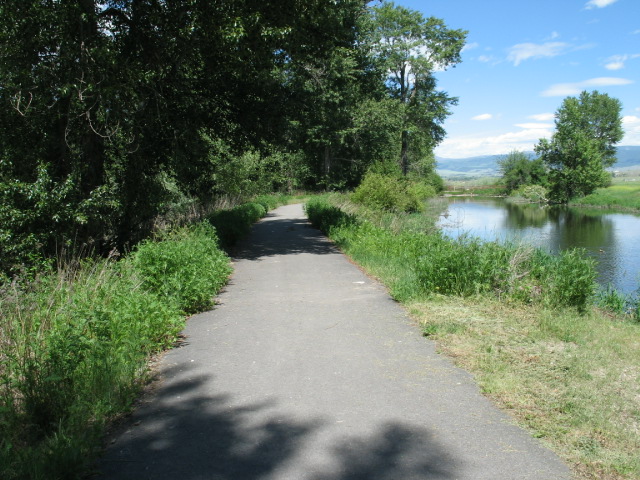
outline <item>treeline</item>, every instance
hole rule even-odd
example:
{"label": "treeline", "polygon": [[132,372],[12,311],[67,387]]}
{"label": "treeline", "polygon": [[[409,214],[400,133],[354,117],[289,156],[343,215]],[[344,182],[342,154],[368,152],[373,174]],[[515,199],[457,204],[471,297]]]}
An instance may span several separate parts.
{"label": "treeline", "polygon": [[356,186],[371,164],[392,161],[405,173],[432,174],[434,166],[432,149],[445,136],[441,125],[456,99],[437,89],[433,71],[457,64],[466,32],[448,29],[442,21],[387,3],[370,8],[363,0],[216,1],[212,0],[72,0],[3,0],[0,6],[0,271],[12,275],[68,249],[83,249],[101,253],[128,248],[150,234],[154,220],[169,210],[225,198],[244,198],[266,192],[302,189],[338,189]]}

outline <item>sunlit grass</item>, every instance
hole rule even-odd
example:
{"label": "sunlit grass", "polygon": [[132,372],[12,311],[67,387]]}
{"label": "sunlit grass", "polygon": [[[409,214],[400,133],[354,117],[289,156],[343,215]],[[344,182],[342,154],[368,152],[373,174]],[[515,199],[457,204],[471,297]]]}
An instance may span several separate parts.
{"label": "sunlit grass", "polygon": [[633,479],[640,478],[640,384],[640,333],[638,325],[623,317],[605,318],[594,309],[582,316],[571,310],[557,310],[498,302],[485,298],[469,299],[438,297],[425,301],[415,301],[409,305],[411,312],[422,324],[426,334],[435,340],[441,350],[451,356],[460,365],[474,374],[483,392],[515,416],[521,425],[529,429],[577,468],[579,478],[590,479],[616,478]]}
{"label": "sunlit grass", "polygon": [[602,207],[612,207],[635,210],[640,210],[640,182],[629,184],[619,184],[604,188],[599,189],[593,194],[577,200],[573,203],[577,205],[595,206]]}

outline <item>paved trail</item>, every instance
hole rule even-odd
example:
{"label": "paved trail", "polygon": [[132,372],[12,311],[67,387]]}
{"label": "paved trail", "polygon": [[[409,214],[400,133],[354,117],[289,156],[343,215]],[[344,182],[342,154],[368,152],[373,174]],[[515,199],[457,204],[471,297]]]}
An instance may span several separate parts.
{"label": "paved trail", "polygon": [[164,382],[136,412],[129,427],[117,437],[98,466],[108,479],[237,480],[484,480],[551,480],[571,478],[566,466],[523,431],[515,427],[480,394],[470,375],[454,367],[449,360],[440,356],[379,284],[366,277],[306,222],[300,204],[278,208],[257,225],[235,259],[235,272],[216,309],[191,318],[185,331],[187,344],[166,354],[161,365]]}

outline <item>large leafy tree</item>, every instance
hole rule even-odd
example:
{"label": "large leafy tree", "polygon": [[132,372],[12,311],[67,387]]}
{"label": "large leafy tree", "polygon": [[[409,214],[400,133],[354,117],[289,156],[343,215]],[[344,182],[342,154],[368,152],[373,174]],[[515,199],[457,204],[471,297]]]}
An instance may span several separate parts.
{"label": "large leafy tree", "polygon": [[538,158],[531,158],[525,153],[520,151],[514,150],[499,160],[498,161],[499,168],[502,175],[501,180],[507,192],[510,193],[515,190],[524,185],[544,185],[546,182],[546,169],[542,160]]}
{"label": "large leafy tree", "polygon": [[556,130],[551,139],[541,139],[535,148],[549,170],[550,197],[554,202],[565,203],[574,198],[590,194],[597,188],[606,186],[610,180],[610,175],[606,170],[616,162],[616,145],[623,137],[621,114],[621,104],[619,100],[597,91],[589,92],[584,91],[577,97],[566,97],[557,112],[555,120]]}
{"label": "large leafy tree", "polygon": [[400,134],[400,164],[404,174],[408,173],[411,163],[429,155],[435,146],[444,139],[445,133],[442,124],[450,112],[449,108],[456,103],[457,99],[436,88],[434,72],[444,70],[462,61],[460,55],[466,39],[466,31],[449,29],[442,20],[434,17],[425,18],[420,12],[396,5],[392,2],[386,2],[373,8],[370,43],[374,60],[379,70],[385,77],[385,83],[389,96],[397,101],[403,109],[403,119]]}
{"label": "large leafy tree", "polygon": [[[296,95],[285,79],[292,64],[324,65],[337,48],[353,45],[353,12],[364,7],[356,0],[334,3],[321,0],[277,0],[223,2],[204,0],[26,0],[17,2],[0,0],[0,269],[11,270],[37,251],[49,254],[71,241],[103,251],[139,240],[171,196],[195,196],[205,200],[214,195],[234,194],[252,175],[269,174],[269,166],[259,165],[266,152],[295,150],[296,145],[289,142],[289,119],[293,118],[292,98]],[[338,71],[323,82],[325,104],[330,104],[331,92],[340,88]],[[296,156],[271,155],[274,170],[282,170],[282,161]],[[323,106],[318,118],[331,120],[331,111]],[[330,129],[321,130],[326,142],[332,141]]]}

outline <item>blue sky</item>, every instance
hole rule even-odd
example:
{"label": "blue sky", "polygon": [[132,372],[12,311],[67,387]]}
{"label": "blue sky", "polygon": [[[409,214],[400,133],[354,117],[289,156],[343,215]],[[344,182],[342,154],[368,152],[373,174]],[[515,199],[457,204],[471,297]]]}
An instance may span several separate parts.
{"label": "blue sky", "polygon": [[459,104],[445,123],[447,138],[436,150],[436,155],[451,158],[508,153],[513,150],[530,151],[540,138],[550,136],[554,129],[553,115],[567,96],[579,94],[582,90],[603,92],[621,100],[625,136],[620,145],[640,145],[640,0],[397,0],[395,3],[444,20],[448,27],[468,30],[467,45],[462,53],[463,61],[454,68],[437,74],[440,88],[459,98]]}

